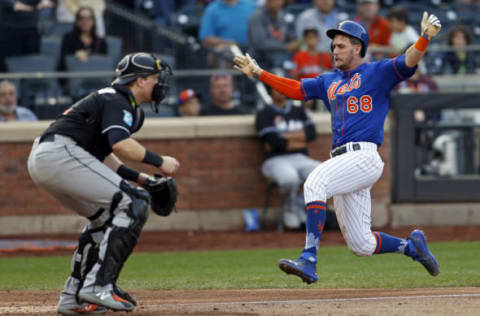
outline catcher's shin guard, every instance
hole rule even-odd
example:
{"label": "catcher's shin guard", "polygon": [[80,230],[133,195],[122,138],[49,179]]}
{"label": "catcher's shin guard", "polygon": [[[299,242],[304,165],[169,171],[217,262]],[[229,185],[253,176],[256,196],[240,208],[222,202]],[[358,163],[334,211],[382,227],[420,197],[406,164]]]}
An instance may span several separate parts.
{"label": "catcher's shin guard", "polygon": [[78,247],[75,251],[72,261],[72,277],[76,278],[81,281],[83,281],[87,273],[92,269],[93,265],[97,262],[98,258],[98,245],[93,238],[91,230],[85,229],[82,233],[79,239]]}
{"label": "catcher's shin guard", "polygon": [[145,191],[136,189],[126,182],[122,180],[121,187],[122,191],[130,195],[132,201],[126,213],[130,222],[125,222],[125,216],[121,213],[115,216],[110,227],[107,229],[106,236],[108,240],[104,255],[100,257],[101,265],[96,277],[98,285],[103,286],[115,283],[124,264],[135,247],[144,225],[148,217],[149,194]]}
{"label": "catcher's shin guard", "polygon": [[77,304],[79,304],[78,295],[79,290],[81,289],[85,280],[86,276],[94,266],[98,259],[98,253],[99,247],[98,243],[92,235],[93,234],[99,234],[95,236],[99,241],[103,235],[103,228],[100,230],[97,229],[93,230],[89,230],[85,228],[81,235],[76,249],[72,258],[72,271],[71,275],[67,280],[61,295],[59,305],[64,306],[63,302],[68,301],[71,306],[72,297],[76,298]]}

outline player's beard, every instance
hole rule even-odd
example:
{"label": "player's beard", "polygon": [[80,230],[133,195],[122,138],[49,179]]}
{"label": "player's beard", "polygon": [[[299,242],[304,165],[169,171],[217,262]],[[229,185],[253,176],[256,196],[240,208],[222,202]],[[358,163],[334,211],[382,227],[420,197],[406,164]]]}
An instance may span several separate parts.
{"label": "player's beard", "polygon": [[341,70],[344,71],[348,70],[353,61],[355,54],[354,56],[354,51],[355,50],[351,49],[348,55],[343,59],[340,61],[344,61],[339,65],[338,66],[336,61],[336,67]]}

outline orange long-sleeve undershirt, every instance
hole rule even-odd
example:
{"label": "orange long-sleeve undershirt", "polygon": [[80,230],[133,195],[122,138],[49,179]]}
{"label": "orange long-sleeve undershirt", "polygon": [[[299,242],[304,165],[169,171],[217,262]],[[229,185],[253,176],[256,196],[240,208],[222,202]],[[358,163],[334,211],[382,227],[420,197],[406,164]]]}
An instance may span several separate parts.
{"label": "orange long-sleeve undershirt", "polygon": [[263,71],[260,75],[258,79],[289,98],[304,101],[305,99],[303,94],[301,90],[301,86],[300,81],[295,80],[277,76],[273,74],[266,71]]}

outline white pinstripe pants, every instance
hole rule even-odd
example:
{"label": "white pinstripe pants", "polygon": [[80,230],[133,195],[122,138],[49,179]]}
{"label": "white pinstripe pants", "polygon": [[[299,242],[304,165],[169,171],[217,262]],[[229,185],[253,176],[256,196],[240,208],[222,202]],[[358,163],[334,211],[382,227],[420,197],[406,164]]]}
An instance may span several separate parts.
{"label": "white pinstripe pants", "polygon": [[347,244],[354,254],[361,256],[368,256],[374,253],[377,243],[371,231],[371,206],[370,189],[381,176],[384,165],[377,150],[377,145],[373,143],[360,142],[361,150],[351,151],[352,142],[347,144],[348,152],[330,159],[324,162],[311,172],[304,185],[305,202],[326,201],[333,196],[337,217],[342,233]]}

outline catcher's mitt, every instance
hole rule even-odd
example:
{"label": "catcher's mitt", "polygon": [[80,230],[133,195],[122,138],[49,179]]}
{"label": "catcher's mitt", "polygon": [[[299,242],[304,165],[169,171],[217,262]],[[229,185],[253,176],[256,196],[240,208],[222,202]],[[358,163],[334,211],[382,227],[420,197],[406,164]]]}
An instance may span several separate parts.
{"label": "catcher's mitt", "polygon": [[152,177],[148,178],[147,182],[142,186],[151,194],[151,208],[157,215],[162,216],[169,216],[173,209],[177,200],[178,196],[178,191],[176,183],[173,178],[169,177],[164,177],[160,175],[155,175]]}

